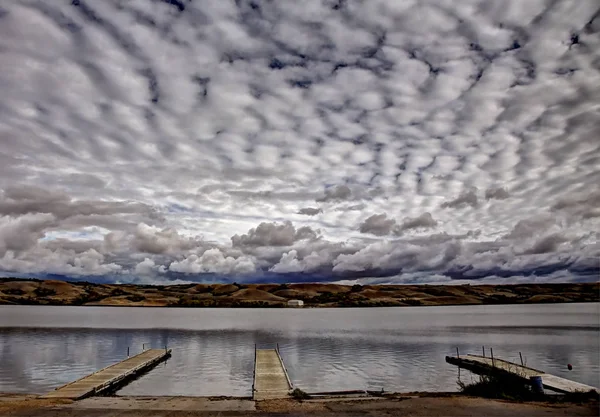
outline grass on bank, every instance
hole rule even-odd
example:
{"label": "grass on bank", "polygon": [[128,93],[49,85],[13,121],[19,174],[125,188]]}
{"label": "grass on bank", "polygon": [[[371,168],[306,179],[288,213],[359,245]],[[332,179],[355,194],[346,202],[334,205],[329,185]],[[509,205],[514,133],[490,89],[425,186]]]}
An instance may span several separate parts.
{"label": "grass on bank", "polygon": [[470,383],[466,383],[459,379],[457,382],[460,392],[467,395],[472,396],[495,399],[518,400],[532,400],[537,399],[544,394],[539,394],[532,391],[529,385],[517,377],[490,375],[479,375],[475,381]]}
{"label": "grass on bank", "polygon": [[522,379],[511,375],[479,375],[476,381],[469,383],[465,383],[459,379],[457,382],[460,392],[466,395],[494,399],[500,399],[514,401],[541,401],[563,403],[576,403],[580,404],[600,401],[600,394],[595,391],[560,394],[547,395],[533,391],[531,386]]}
{"label": "grass on bank", "polygon": [[309,394],[299,388],[295,388],[290,394],[292,398],[293,398],[300,401],[310,399],[311,397]]}

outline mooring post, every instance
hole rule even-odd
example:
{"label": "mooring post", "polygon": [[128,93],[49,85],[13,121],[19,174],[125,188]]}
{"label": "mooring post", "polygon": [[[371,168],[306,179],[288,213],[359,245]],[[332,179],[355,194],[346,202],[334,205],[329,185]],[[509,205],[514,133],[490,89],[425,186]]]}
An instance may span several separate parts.
{"label": "mooring post", "polygon": [[524,365],[522,354],[523,353],[519,352],[521,364],[523,367]]}
{"label": "mooring post", "polygon": [[255,342],[254,347],[254,360],[253,377],[252,390],[252,394],[254,397],[255,386],[256,372],[256,368],[257,350],[257,345]]}
{"label": "mooring post", "polygon": [[146,350],[145,349],[145,344],[143,344],[143,348],[142,351]]}
{"label": "mooring post", "polygon": [[483,358],[485,358],[485,348],[483,345],[482,348]]}
{"label": "mooring post", "polygon": [[492,361],[492,366],[495,367],[495,365],[493,353],[493,348],[490,348],[491,359]]}
{"label": "mooring post", "polygon": [[127,357],[130,357],[130,349],[131,348],[127,347]]}
{"label": "mooring post", "polygon": [[459,352],[459,348],[457,347],[456,346],[457,358],[460,358]]}

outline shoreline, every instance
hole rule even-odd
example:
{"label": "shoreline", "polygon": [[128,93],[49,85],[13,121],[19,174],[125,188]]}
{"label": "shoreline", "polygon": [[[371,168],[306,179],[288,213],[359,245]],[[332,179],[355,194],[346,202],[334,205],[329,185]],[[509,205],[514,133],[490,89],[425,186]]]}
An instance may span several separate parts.
{"label": "shoreline", "polygon": [[130,305],[108,304],[86,304],[82,305],[66,304],[4,304],[0,303],[0,307],[73,307],[77,308],[82,307],[109,308],[134,308],[177,309],[236,309],[240,310],[253,309],[284,309],[300,311],[326,309],[373,309],[396,308],[400,309],[407,308],[423,308],[458,307],[479,306],[483,307],[498,306],[518,306],[578,304],[589,304],[600,303],[600,300],[578,301],[543,302],[521,303],[473,303],[426,305],[413,306],[407,305],[374,306],[364,305],[356,306],[336,305],[332,306],[326,305],[304,306],[300,308],[296,307],[282,306],[185,306],[163,305]]}
{"label": "shoreline", "polygon": [[293,284],[201,284],[167,285],[97,284],[86,282],[72,282],[49,280],[31,280],[0,278],[0,305],[86,306],[109,307],[216,308],[292,308],[296,309],[337,308],[418,307],[494,305],[520,305],[594,303],[600,302],[600,282],[571,284],[457,285],[346,285],[313,283]]}
{"label": "shoreline", "polygon": [[541,401],[527,402],[480,398],[453,392],[409,392],[407,393],[392,393],[377,397],[357,396],[327,396],[300,401],[292,399],[255,401],[248,397],[237,397],[141,396],[106,396],[92,397],[78,401],[41,399],[36,395],[0,393],[0,414],[8,414],[14,416],[48,417],[57,415],[74,417],[93,416],[132,416],[152,416],[159,417],[182,413],[187,416],[269,416],[273,415],[286,416],[369,416],[374,417],[395,415],[412,416],[449,416],[482,415],[503,417],[516,415],[539,416],[597,416],[600,409],[597,401],[579,402]]}

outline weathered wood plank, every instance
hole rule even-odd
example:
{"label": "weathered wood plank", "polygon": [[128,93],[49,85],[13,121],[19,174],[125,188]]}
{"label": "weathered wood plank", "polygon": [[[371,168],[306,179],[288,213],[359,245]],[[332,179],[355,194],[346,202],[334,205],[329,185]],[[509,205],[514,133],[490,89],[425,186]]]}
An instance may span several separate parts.
{"label": "weathered wood plank", "polygon": [[447,362],[472,371],[479,374],[493,372],[503,372],[520,378],[529,383],[529,378],[533,376],[540,376],[542,379],[543,388],[562,393],[586,392],[593,391],[600,392],[598,388],[573,381],[553,375],[547,373],[539,370],[496,358],[485,357],[470,354],[457,357],[446,356]]}
{"label": "weathered wood plank", "polygon": [[163,360],[169,357],[171,353],[171,349],[149,349],[137,355],[102,369],[92,374],[62,386],[42,396],[42,398],[60,398],[78,400],[95,394],[115,386],[125,379],[133,376],[152,367]]}
{"label": "weathered wood plank", "polygon": [[276,349],[261,349],[256,351],[254,379],[254,389],[253,396],[255,400],[283,398],[287,397],[291,388],[291,383],[290,383],[282,361]]}

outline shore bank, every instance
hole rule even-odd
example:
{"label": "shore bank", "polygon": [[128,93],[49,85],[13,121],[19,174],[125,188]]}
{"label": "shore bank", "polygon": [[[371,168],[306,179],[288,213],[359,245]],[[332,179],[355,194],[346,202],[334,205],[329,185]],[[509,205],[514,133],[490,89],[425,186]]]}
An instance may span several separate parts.
{"label": "shore bank", "polygon": [[77,282],[27,280],[12,278],[0,278],[0,304],[13,305],[125,306],[138,307],[187,307],[282,308],[302,301],[305,308],[335,307],[391,307],[414,306],[484,305],[600,302],[600,283],[489,285],[345,285],[309,283],[299,284],[210,284],[162,285],[100,284]]}
{"label": "shore bank", "polygon": [[598,416],[600,409],[597,400],[584,403],[537,402],[517,402],[470,397],[455,393],[411,393],[407,394],[391,394],[384,397],[328,397],[299,401],[291,399],[279,400],[255,401],[248,398],[216,397],[94,397],[75,402],[63,400],[46,400],[30,395],[8,394],[0,395],[0,415],[9,415],[17,417],[52,417],[57,416],[76,417],[163,417],[176,415],[194,417],[218,416],[222,417],[235,416],[312,416],[377,417],[401,415],[406,416],[495,416],[500,417],[520,415],[534,416]]}

